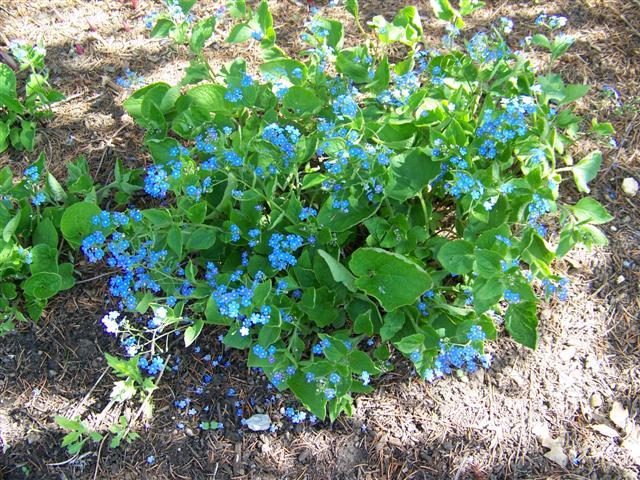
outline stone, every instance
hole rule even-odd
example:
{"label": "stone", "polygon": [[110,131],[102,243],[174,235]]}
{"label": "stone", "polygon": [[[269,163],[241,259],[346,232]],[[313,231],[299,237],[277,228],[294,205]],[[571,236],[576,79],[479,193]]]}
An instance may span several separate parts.
{"label": "stone", "polygon": [[638,182],[632,177],[628,177],[623,180],[622,185],[622,189],[625,195],[631,197],[636,196],[638,192],[639,186]]}
{"label": "stone", "polygon": [[256,414],[248,418],[246,422],[248,428],[253,431],[264,431],[269,429],[271,425],[271,421],[269,416],[265,414]]}

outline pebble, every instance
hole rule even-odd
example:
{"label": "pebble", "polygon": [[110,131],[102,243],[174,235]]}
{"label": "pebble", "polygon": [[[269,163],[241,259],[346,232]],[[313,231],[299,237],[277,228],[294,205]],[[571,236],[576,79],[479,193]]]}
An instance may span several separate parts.
{"label": "pebble", "polygon": [[602,397],[600,393],[596,392],[591,396],[590,400],[590,404],[592,408],[596,408],[600,407],[603,403],[603,401]]}
{"label": "pebble", "polygon": [[616,283],[619,285],[625,282],[625,277],[623,275],[619,275],[616,280]]}
{"label": "pebble", "polygon": [[638,182],[632,177],[628,177],[623,180],[622,185],[622,189],[625,195],[630,197],[634,197],[638,193],[639,187]]}
{"label": "pebble", "polygon": [[253,431],[264,431],[269,429],[271,425],[271,421],[269,416],[265,414],[255,414],[248,418],[246,422],[248,428]]}

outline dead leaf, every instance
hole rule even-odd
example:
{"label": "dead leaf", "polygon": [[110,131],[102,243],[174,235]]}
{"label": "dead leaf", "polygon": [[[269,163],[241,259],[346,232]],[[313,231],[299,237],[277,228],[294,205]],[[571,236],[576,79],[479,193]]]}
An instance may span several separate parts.
{"label": "dead leaf", "polygon": [[565,468],[568,462],[568,458],[563,449],[563,442],[558,438],[555,439],[550,435],[547,424],[538,424],[534,425],[533,432],[538,438],[544,448],[549,448],[550,450],[544,454],[545,457],[557,464]]}
{"label": "dead leaf", "polygon": [[618,432],[613,428],[607,425],[603,424],[596,424],[598,425],[593,425],[593,429],[605,436],[609,437],[614,438],[619,436]]}
{"label": "dead leaf", "polygon": [[621,445],[624,448],[629,452],[635,463],[640,465],[640,429],[634,424],[629,434],[624,440]]}
{"label": "dead leaf", "polygon": [[615,401],[610,412],[609,417],[614,424],[621,429],[624,430],[629,416],[628,410],[619,402]]}

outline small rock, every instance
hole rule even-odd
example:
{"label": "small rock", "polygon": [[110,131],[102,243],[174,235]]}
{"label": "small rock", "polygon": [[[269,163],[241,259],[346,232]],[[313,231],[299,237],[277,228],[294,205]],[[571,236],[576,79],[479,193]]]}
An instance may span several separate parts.
{"label": "small rock", "polygon": [[309,462],[311,454],[310,450],[304,450],[298,457],[298,461],[303,464],[305,464]]}
{"label": "small rock", "polygon": [[623,275],[619,275],[616,280],[616,283],[619,285],[625,282],[625,277]]}
{"label": "small rock", "polygon": [[598,425],[593,425],[593,427],[592,428],[601,434],[608,437],[613,438],[618,437],[619,435],[617,431],[613,428],[605,424],[596,424]]}
{"label": "small rock", "polygon": [[561,359],[565,362],[566,362],[572,359],[575,355],[577,351],[576,347],[571,346],[563,350],[559,355]]}
{"label": "small rock", "polygon": [[596,392],[591,396],[590,400],[590,404],[592,408],[597,408],[603,405],[603,401],[602,397],[600,393]]}
{"label": "small rock", "polygon": [[637,195],[639,189],[639,185],[637,181],[632,177],[628,177],[623,180],[622,185],[622,189],[625,195],[630,196],[628,197],[633,197]]}
{"label": "small rock", "polygon": [[269,429],[271,425],[271,421],[269,416],[265,414],[256,414],[247,419],[246,423],[248,428],[253,431],[264,431]]}

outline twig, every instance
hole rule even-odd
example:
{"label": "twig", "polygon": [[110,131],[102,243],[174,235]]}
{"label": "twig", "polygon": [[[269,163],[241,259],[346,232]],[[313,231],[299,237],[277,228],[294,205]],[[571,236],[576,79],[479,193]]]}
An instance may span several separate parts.
{"label": "twig", "polygon": [[109,271],[102,274],[100,274],[91,278],[82,280],[76,282],[76,285],[90,282],[98,279],[112,274],[114,272]]}
{"label": "twig", "polygon": [[95,389],[105,375],[109,370],[109,367],[107,366],[97,381],[87,393],[82,400],[75,408],[70,418],[74,418],[75,417],[77,413],[87,400],[91,394]]}
{"label": "twig", "polygon": [[96,462],[96,466],[94,471],[93,480],[96,480],[99,468],[99,464],[100,460],[101,452],[103,445],[107,438],[106,434],[105,436],[100,444],[97,455]]}
{"label": "twig", "polygon": [[87,452],[81,455],[77,454],[63,462],[45,464],[48,466],[62,466],[71,463],[75,461],[78,461],[91,454],[91,452]]}

